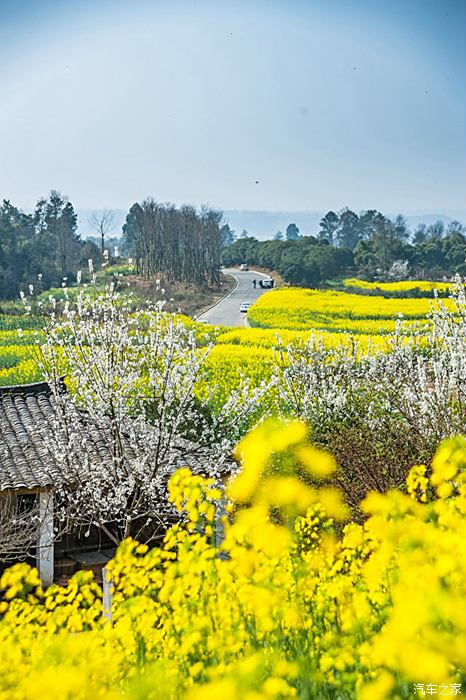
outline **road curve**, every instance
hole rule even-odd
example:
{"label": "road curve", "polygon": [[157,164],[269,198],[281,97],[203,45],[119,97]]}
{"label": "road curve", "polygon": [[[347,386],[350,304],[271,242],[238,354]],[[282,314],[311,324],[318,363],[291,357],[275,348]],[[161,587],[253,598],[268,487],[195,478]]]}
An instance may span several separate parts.
{"label": "road curve", "polygon": [[242,302],[254,302],[266,291],[258,287],[254,290],[253,281],[268,277],[267,275],[253,271],[243,271],[228,268],[222,270],[223,274],[232,276],[236,279],[238,283],[236,288],[221,301],[212,308],[201,314],[195,319],[198,321],[206,321],[211,324],[215,325],[236,326],[242,326],[246,325],[246,314],[239,311],[240,306]]}

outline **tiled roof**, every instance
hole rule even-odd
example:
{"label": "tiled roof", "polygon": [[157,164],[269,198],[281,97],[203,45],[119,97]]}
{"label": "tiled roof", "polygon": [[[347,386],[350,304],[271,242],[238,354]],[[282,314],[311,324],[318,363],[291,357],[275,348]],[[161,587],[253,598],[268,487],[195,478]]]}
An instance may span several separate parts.
{"label": "tiled roof", "polygon": [[[63,475],[51,448],[53,442],[55,410],[54,398],[46,384],[38,384],[21,387],[0,388],[0,490],[25,488],[30,489],[51,486],[63,480]],[[110,458],[105,439],[99,430],[81,415],[83,435],[87,453],[93,462],[103,462]]]}
{"label": "tiled roof", "polygon": [[[0,491],[11,489],[32,489],[57,485],[66,478],[54,454],[53,447],[56,429],[55,418],[55,400],[47,383],[11,387],[0,387]],[[80,442],[91,465],[111,464],[110,435],[100,421],[100,428],[92,421],[86,413],[77,411],[74,426],[78,426],[83,438]],[[179,448],[175,451],[178,455],[174,462],[182,466],[188,466],[196,473],[204,473],[204,467],[210,460],[208,451],[186,441],[185,448]],[[226,475],[230,474],[234,464],[230,459],[220,465],[219,473]],[[134,454],[128,441],[123,447],[130,460]]]}

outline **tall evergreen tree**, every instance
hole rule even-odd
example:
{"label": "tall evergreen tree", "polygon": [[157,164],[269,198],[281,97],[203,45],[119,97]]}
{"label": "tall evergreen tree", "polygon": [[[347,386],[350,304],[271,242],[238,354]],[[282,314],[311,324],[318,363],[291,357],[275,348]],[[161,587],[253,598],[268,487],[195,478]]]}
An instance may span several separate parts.
{"label": "tall evergreen tree", "polygon": [[58,191],[52,190],[48,199],[40,199],[36,206],[34,218],[36,233],[40,242],[40,246],[47,250],[49,258],[49,264],[56,271],[65,276],[76,268],[80,255],[80,240],[77,232],[77,217],[71,202]]}
{"label": "tall evergreen tree", "polygon": [[330,211],[321,219],[320,224],[319,239],[328,241],[330,245],[334,245],[336,241],[336,232],[340,224],[339,216],[332,211]]}
{"label": "tall evergreen tree", "polygon": [[348,209],[345,209],[340,215],[340,226],[337,233],[338,243],[340,247],[344,247],[353,250],[360,239],[359,218],[355,213]]}
{"label": "tall evergreen tree", "polygon": [[286,231],[286,235],[285,233],[286,240],[298,240],[300,236],[300,232],[298,227],[295,223],[291,223],[287,226]]}

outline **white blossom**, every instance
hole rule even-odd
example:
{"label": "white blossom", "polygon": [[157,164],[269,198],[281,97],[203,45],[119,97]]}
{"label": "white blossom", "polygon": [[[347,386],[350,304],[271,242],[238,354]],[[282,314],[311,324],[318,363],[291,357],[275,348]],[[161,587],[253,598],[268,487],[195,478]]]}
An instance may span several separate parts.
{"label": "white blossom", "polygon": [[[177,318],[163,311],[163,303],[132,313],[130,297],[119,294],[110,284],[102,295],[96,296],[83,289],[73,303],[68,299],[61,317],[53,316],[45,329],[46,340],[42,348],[42,368],[53,388],[57,413],[53,444],[49,446],[66,477],[57,494],[57,514],[61,528],[97,526],[116,543],[129,534],[146,541],[164,529],[174,513],[167,501],[166,486],[169,475],[178,467],[188,465],[196,472],[203,472],[219,480],[235,443],[245,430],[259,404],[266,387],[253,390],[246,381],[214,411],[212,407],[218,388],[212,387],[205,398],[201,398],[195,387],[208,380],[207,358],[212,346],[199,347],[192,330],[187,329]],[[91,440],[96,428],[104,438],[106,456],[104,461],[95,458],[95,446]],[[58,379],[62,373],[65,357],[71,394],[61,394]]]}

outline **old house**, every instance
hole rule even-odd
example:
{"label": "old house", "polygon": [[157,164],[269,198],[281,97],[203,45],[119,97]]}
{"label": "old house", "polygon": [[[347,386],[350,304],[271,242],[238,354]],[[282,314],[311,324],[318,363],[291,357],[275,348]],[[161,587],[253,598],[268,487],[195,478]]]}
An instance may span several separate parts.
{"label": "old house", "polygon": [[[22,554],[21,549],[34,553],[40,576],[44,585],[48,585],[54,580],[54,566],[58,555],[63,562],[71,553],[80,557],[80,537],[63,537],[56,549],[54,531],[54,491],[64,477],[51,449],[55,414],[54,398],[47,383],[37,384],[0,388],[0,510],[3,514],[0,520],[4,527],[13,522],[17,528],[10,527],[2,539],[0,532],[0,549],[8,547],[11,554]],[[86,448],[92,459],[103,461],[110,458],[103,435],[88,422],[83,428],[86,432]],[[102,542],[95,543],[91,541],[87,548],[102,548]],[[96,560],[104,562],[111,556],[103,554]],[[28,537],[35,538],[35,542],[28,541]]]}
{"label": "old house", "polygon": [[[26,559],[37,566],[43,584],[48,585],[79,568],[92,568],[97,575],[114,553],[115,544],[95,528],[85,534],[76,526],[69,531],[56,533],[54,513],[60,486],[69,478],[57,459],[53,446],[57,425],[56,421],[57,409],[54,396],[47,383],[0,388],[0,567],[8,565],[13,561]],[[76,411],[76,422],[82,458],[99,468],[107,469],[112,463],[110,431],[97,427],[85,412]],[[194,471],[203,473],[207,453],[201,451],[195,456],[187,457],[183,450],[179,455],[179,466],[189,465]],[[133,452],[128,441],[123,449],[129,456]],[[223,468],[225,474],[230,472],[232,462],[227,462]],[[63,398],[67,400],[64,387]]]}

